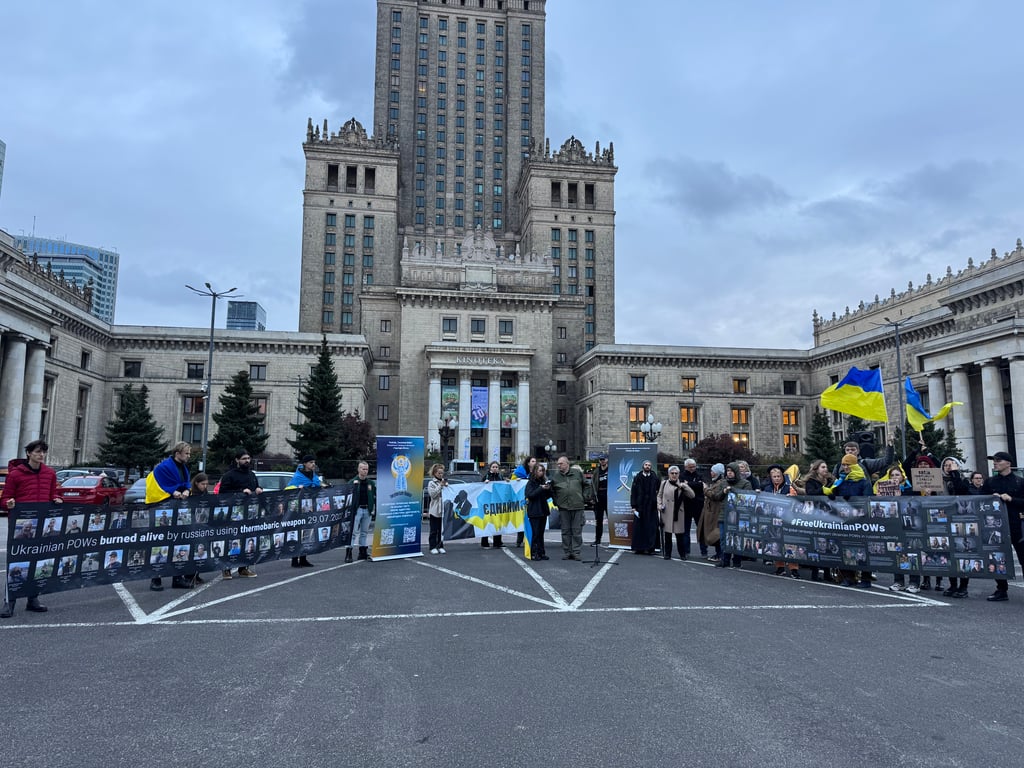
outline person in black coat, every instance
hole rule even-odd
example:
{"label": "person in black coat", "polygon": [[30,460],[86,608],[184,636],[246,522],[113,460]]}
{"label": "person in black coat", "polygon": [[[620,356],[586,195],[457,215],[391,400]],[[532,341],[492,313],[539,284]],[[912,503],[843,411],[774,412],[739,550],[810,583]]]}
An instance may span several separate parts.
{"label": "person in black coat", "polygon": [[684,521],[685,532],[683,541],[686,555],[690,552],[690,528],[695,524],[698,536],[698,544],[701,557],[707,558],[712,561],[716,561],[720,558],[716,552],[716,557],[708,558],[708,546],[702,533],[701,517],[705,502],[704,489],[704,483],[697,471],[697,462],[693,459],[686,459],[679,480],[687,485],[694,493],[693,499],[684,495],[682,503],[685,514]]}
{"label": "person in black coat", "polygon": [[[501,472],[500,464],[496,461],[492,461],[489,466],[487,471],[480,480],[485,483],[505,481],[505,479]],[[494,548],[503,548],[503,542],[500,533],[492,536]],[[487,549],[490,545],[488,536],[483,536],[481,539],[481,546]]]}
{"label": "person in black coat", "polygon": [[631,547],[634,554],[654,555],[658,535],[659,515],[657,504],[657,499],[660,482],[654,471],[650,459],[643,462],[641,473],[637,473],[632,480],[630,499],[634,520]]}
{"label": "person in black coat", "polygon": [[549,513],[549,505],[548,501],[551,497],[551,484],[547,477],[544,465],[538,462],[535,466],[527,483],[524,493],[527,503],[527,516],[531,532],[530,544],[532,561],[549,560],[545,552],[544,533]]}

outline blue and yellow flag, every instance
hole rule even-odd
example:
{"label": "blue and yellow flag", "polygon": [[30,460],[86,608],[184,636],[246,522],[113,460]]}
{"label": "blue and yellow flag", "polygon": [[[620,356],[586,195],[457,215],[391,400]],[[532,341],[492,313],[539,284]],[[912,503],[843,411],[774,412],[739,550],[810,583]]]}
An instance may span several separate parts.
{"label": "blue and yellow flag", "polygon": [[856,416],[866,420],[886,423],[888,419],[882,384],[881,373],[879,369],[864,370],[852,367],[843,379],[827,388],[821,395],[820,402],[823,408]]}
{"label": "blue and yellow flag", "polygon": [[912,384],[910,378],[906,377],[905,382],[906,404],[906,412],[907,420],[914,429],[920,432],[925,424],[943,419],[951,410],[953,406],[964,404],[957,401],[946,403],[934,416],[930,416],[924,408],[919,395]]}

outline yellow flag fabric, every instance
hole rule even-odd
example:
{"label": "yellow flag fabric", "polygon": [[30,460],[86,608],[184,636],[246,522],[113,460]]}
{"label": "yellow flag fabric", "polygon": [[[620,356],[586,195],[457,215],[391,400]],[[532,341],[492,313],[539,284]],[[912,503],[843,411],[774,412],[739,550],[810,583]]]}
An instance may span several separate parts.
{"label": "yellow flag fabric", "polygon": [[821,394],[820,401],[822,407],[831,410],[856,416],[865,420],[886,423],[888,420],[880,369],[864,370],[853,367],[840,382],[829,387]]}

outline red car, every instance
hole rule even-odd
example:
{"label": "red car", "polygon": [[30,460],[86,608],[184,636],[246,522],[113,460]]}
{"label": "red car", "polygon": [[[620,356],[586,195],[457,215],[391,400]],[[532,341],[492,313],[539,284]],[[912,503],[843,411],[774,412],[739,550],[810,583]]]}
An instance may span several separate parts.
{"label": "red car", "polygon": [[57,496],[68,503],[101,505],[122,504],[127,490],[115,480],[108,477],[96,475],[89,475],[68,478],[57,489]]}

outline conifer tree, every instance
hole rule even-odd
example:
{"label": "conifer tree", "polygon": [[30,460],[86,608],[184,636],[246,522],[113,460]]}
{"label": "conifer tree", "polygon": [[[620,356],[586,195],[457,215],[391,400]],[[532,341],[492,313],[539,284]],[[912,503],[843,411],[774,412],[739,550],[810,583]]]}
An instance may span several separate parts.
{"label": "conifer tree", "polygon": [[133,469],[141,470],[155,465],[167,455],[167,445],[163,438],[163,428],[157,425],[148,406],[148,389],[144,384],[136,391],[131,384],[127,384],[122,391],[116,414],[106,425],[106,440],[99,445],[98,458],[100,462],[111,467],[122,468],[129,472]]}
{"label": "conifer tree", "polygon": [[809,462],[819,459],[823,459],[829,467],[833,467],[841,458],[841,450],[835,439],[827,413],[817,408],[812,419],[806,442],[805,459]]}
{"label": "conifer tree", "polygon": [[264,430],[265,416],[260,413],[253,399],[253,392],[248,372],[243,370],[235,374],[219,399],[220,411],[211,415],[217,426],[217,432],[208,443],[208,464],[226,467],[230,465],[237,449],[244,448],[254,457],[263,452],[270,436]]}
{"label": "conifer tree", "polygon": [[319,469],[325,477],[339,477],[343,469],[344,437],[343,421],[344,413],[341,404],[341,390],[324,335],[317,363],[311,369],[310,378],[303,384],[299,395],[298,410],[303,418],[302,423],[294,423],[289,426],[296,432],[296,438],[286,440],[295,451],[295,456],[297,460],[307,453],[316,456]]}

